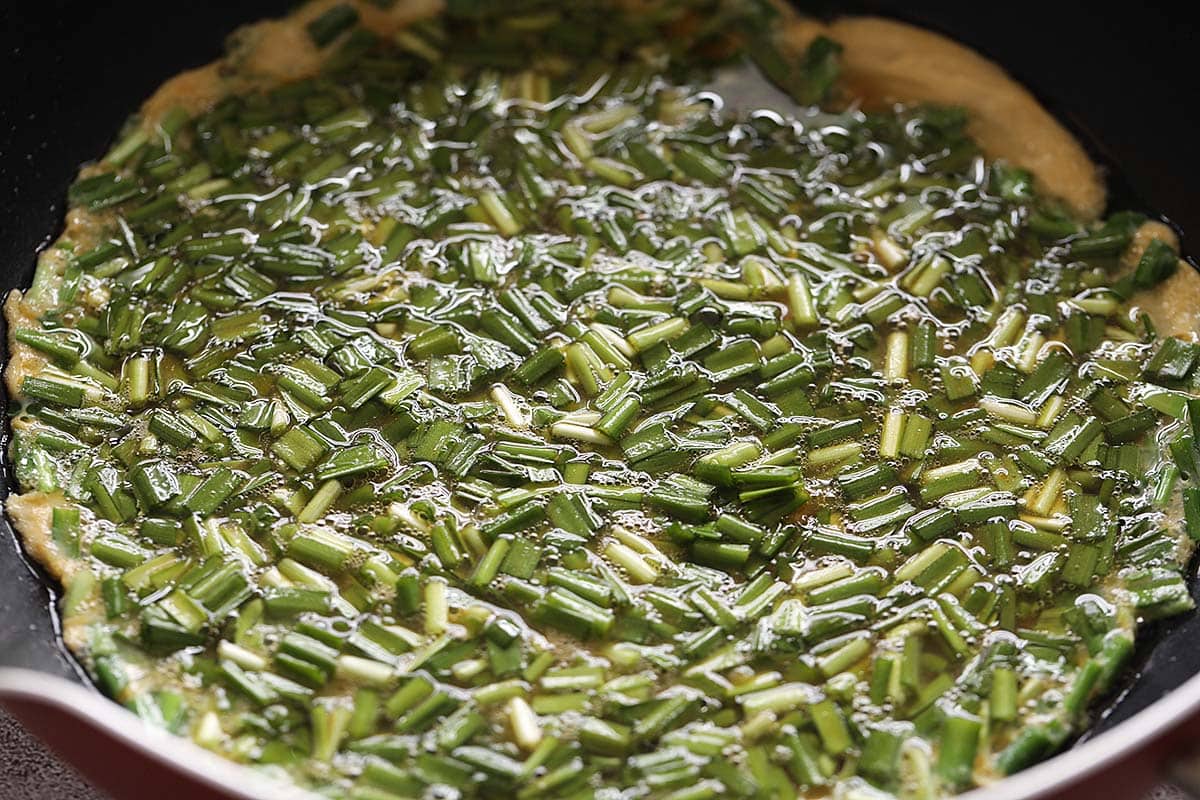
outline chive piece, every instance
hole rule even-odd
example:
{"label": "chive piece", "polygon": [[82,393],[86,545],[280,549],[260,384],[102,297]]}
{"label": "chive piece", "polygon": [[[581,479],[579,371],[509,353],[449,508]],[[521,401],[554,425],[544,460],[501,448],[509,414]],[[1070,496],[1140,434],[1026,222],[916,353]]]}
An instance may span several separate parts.
{"label": "chive piece", "polygon": [[242,481],[238,474],[228,468],[220,467],[193,489],[182,501],[183,506],[192,513],[207,515],[211,514],[231,497]]}
{"label": "chive piece", "polygon": [[323,47],[329,44],[343,32],[357,23],[358,19],[358,13],[350,4],[341,4],[332,7],[306,25],[306,29],[313,42],[319,47]]}
{"label": "chive piece", "polygon": [[951,714],[946,719],[941,738],[941,745],[937,765],[938,774],[951,786],[958,787],[968,784],[972,778],[982,723],[977,718],[965,715]]}

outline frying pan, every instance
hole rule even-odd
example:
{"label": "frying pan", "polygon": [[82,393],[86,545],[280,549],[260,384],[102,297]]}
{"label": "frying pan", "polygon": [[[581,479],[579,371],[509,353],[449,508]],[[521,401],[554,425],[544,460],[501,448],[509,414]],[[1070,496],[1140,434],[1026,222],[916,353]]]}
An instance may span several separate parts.
{"label": "frying pan", "polygon": [[[168,76],[218,57],[224,37],[240,24],[287,11],[289,0],[161,4],[138,0],[102,5],[43,0],[0,7],[0,293],[29,284],[37,252],[61,232],[65,192],[79,164],[102,154],[126,115]],[[1194,145],[1193,104],[1200,95],[1192,47],[1195,31],[1189,20],[1174,19],[1162,8],[1132,6],[1118,14],[1064,4],[1013,2],[991,4],[870,0],[866,2],[803,4],[811,13],[872,13],[895,17],[946,33],[992,57],[1033,90],[1078,135],[1108,172],[1112,208],[1134,208],[1169,220],[1183,232],[1200,232],[1200,204],[1193,201],[1194,186],[1200,185],[1200,150]],[[58,641],[53,608],[57,589],[24,555],[7,522],[0,518],[0,702],[90,778],[120,799],[171,793],[174,800],[186,798],[286,798],[306,795],[235,767],[185,741],[152,730],[98,694]],[[990,788],[967,795],[973,800],[1032,800],[1036,798],[1134,798],[1165,774],[1200,787],[1200,752],[1189,753],[1200,735],[1200,613],[1158,623],[1139,637],[1139,661],[1090,731],[1062,755]],[[10,489],[5,465],[0,497]],[[1192,594],[1200,601],[1200,582],[1192,578]]]}

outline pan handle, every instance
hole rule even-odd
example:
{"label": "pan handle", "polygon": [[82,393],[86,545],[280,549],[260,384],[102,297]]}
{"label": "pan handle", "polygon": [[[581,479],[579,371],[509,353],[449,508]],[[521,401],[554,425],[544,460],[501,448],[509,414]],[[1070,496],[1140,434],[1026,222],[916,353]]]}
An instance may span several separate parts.
{"label": "pan handle", "polygon": [[0,668],[0,704],[30,731],[95,784],[117,800],[156,796],[170,797],[174,800],[318,800],[311,793],[232,763],[144,721],[95,692],[61,678],[24,669]]}

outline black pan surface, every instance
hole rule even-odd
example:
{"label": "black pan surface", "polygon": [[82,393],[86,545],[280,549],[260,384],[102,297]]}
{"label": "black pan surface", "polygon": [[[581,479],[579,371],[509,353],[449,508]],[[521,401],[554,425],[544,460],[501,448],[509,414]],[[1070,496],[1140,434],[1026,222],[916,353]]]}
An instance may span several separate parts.
{"label": "black pan surface", "polygon": [[[1163,217],[1194,238],[1184,238],[1185,253],[1197,254],[1200,237],[1200,150],[1194,123],[1200,88],[1195,62],[1196,23],[1170,14],[1164,4],[1138,4],[1120,9],[1069,3],[981,3],[868,1],[797,3],[815,14],[874,13],[910,21],[947,34],[995,59],[1030,88],[1078,134],[1109,174],[1112,208],[1132,208]],[[218,57],[225,36],[240,24],[287,11],[290,0],[164,4],[139,0],[105,3],[40,0],[32,3],[0,3],[0,275],[0,294],[29,284],[36,253],[61,232],[65,194],[79,164],[102,154],[128,113],[167,77]],[[0,519],[0,666],[22,666],[86,682],[79,668],[57,642],[53,609],[55,589],[43,572],[27,563],[6,520]],[[1139,669],[1089,736],[1116,725],[1200,672],[1200,614],[1193,613],[1156,626],[1142,639]],[[1,464],[0,497],[11,488],[7,466]],[[1200,581],[1192,580],[1193,595],[1200,601]]]}

